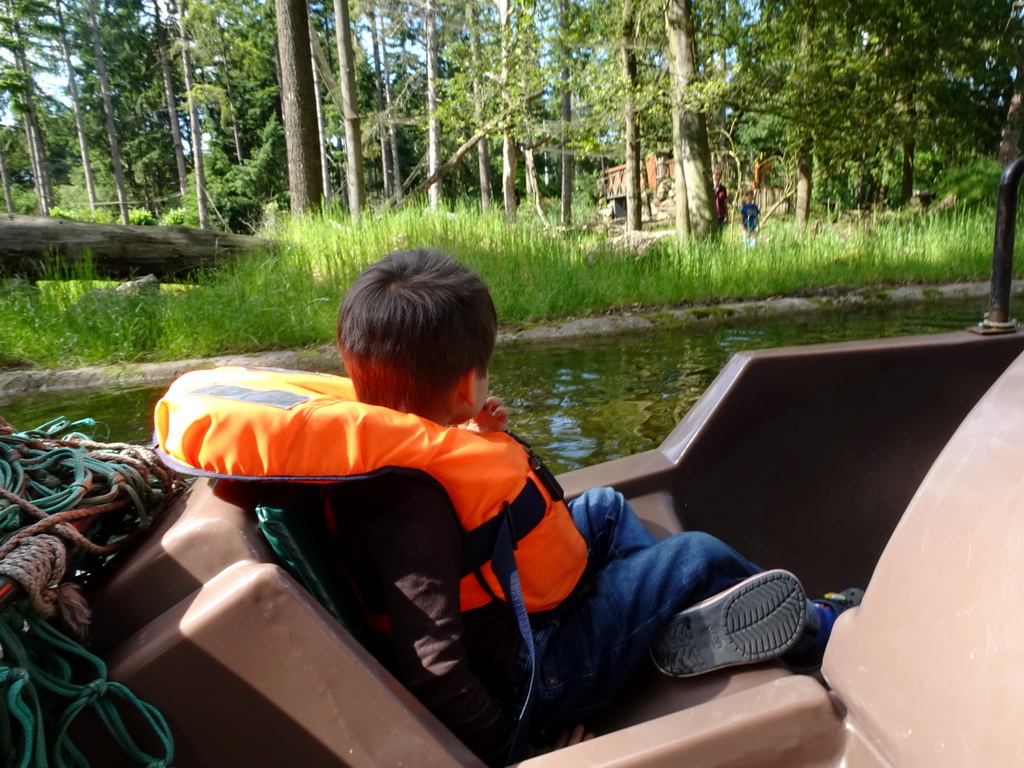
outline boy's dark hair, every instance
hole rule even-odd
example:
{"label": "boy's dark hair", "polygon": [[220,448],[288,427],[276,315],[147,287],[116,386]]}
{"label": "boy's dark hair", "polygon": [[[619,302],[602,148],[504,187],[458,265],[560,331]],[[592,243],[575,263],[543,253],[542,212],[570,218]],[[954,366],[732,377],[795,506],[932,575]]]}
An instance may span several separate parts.
{"label": "boy's dark hair", "polygon": [[340,305],[337,332],[338,346],[360,401],[422,415],[448,394],[469,369],[486,372],[493,353],[497,329],[497,315],[489,292],[483,280],[474,272],[441,252],[421,249],[390,253],[358,275]]}

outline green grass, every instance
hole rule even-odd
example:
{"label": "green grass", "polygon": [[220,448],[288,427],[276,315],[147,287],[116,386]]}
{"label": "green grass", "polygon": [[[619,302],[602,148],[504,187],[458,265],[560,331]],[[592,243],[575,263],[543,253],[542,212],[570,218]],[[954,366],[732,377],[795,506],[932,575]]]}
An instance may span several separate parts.
{"label": "green grass", "polygon": [[602,232],[544,231],[528,222],[509,228],[499,213],[485,217],[467,210],[435,214],[411,210],[367,218],[357,227],[344,217],[317,216],[286,219],[268,234],[285,244],[275,253],[261,253],[183,284],[133,296],[116,295],[85,266],[73,274],[57,274],[35,285],[0,287],[0,367],[40,367],[163,360],[309,346],[332,341],[338,304],[351,280],[366,266],[390,250],[423,246],[444,249],[480,272],[490,286],[504,324],[530,323],[642,305],[651,308],[800,293],[828,286],[857,287],[987,279],[991,268],[993,215],[979,210],[903,218],[884,215],[870,221],[823,226],[812,238],[797,239],[788,223],[769,221],[755,249],[745,248],[735,228],[720,240],[680,247],[669,236],[640,256],[613,250]]}

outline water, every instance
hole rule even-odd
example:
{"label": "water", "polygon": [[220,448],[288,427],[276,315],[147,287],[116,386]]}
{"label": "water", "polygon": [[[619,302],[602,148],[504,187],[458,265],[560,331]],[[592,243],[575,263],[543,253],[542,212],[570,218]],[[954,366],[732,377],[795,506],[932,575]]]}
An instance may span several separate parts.
{"label": "water", "polygon": [[[814,316],[723,326],[710,330],[668,331],[648,336],[590,340],[559,346],[534,346],[498,351],[491,372],[491,391],[505,399],[511,414],[510,428],[533,445],[556,473],[655,448],[694,403],[733,354],[742,350],[944,332],[974,326],[984,314],[985,303],[976,301],[964,306],[927,306],[861,314],[824,313]],[[100,393],[31,397],[0,408],[0,414],[19,429],[30,428],[61,415],[74,419],[90,416],[99,422],[92,435],[99,440],[145,443],[151,439],[153,405],[165,388],[126,388]]]}

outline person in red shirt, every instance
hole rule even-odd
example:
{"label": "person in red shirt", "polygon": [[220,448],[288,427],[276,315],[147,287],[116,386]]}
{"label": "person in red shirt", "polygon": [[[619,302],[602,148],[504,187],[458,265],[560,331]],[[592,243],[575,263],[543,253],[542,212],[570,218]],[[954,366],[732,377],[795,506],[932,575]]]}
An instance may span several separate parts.
{"label": "person in red shirt", "polygon": [[713,171],[714,195],[716,214],[720,230],[724,230],[727,223],[728,209],[728,193],[726,188],[722,181],[722,170],[717,168]]}

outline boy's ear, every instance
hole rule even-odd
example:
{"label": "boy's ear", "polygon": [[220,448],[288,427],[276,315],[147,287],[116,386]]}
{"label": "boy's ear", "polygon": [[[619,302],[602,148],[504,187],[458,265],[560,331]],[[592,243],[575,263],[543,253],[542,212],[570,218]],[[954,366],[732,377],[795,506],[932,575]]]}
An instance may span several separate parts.
{"label": "boy's ear", "polygon": [[479,379],[479,373],[475,368],[471,368],[464,373],[459,379],[455,392],[456,403],[461,405],[463,403],[470,407],[478,409],[483,406],[483,402],[477,403],[477,383]]}

